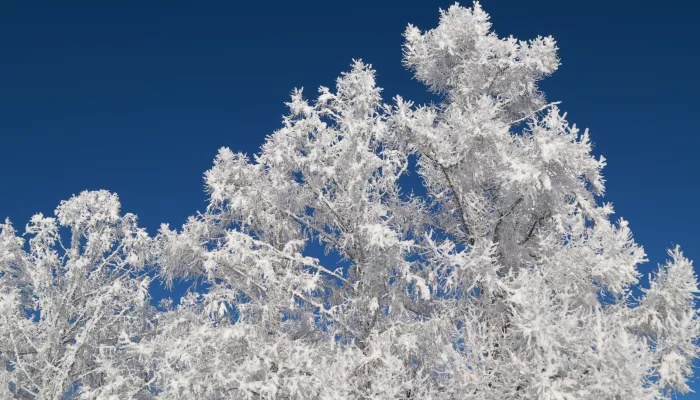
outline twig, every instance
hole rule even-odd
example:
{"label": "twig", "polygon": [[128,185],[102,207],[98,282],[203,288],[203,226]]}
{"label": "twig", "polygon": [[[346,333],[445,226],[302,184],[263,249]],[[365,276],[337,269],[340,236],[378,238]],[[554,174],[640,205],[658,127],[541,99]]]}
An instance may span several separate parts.
{"label": "twig", "polygon": [[555,102],[549,103],[541,107],[537,110],[526,116],[517,120],[509,122],[508,125],[513,125],[519,123],[528,119],[538,113],[552,106],[557,105],[561,103],[561,101],[559,101]]}

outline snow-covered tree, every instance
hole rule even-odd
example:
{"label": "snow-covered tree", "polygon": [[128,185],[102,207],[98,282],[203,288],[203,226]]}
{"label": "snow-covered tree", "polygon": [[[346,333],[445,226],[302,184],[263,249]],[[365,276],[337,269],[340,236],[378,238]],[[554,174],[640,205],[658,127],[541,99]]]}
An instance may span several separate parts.
{"label": "snow-covered tree", "polygon": [[[595,200],[605,191],[601,170],[606,161],[592,157],[588,134],[569,124],[555,103],[547,103],[536,82],[554,72],[559,64],[555,40],[549,37],[527,41],[498,37],[491,29],[488,16],[477,3],[472,9],[456,5],[442,13],[438,28],[424,32],[410,25],[405,33],[404,64],[443,101],[438,105],[418,106],[397,96],[392,106],[383,104],[372,67],[357,60],[338,80],[334,91],[323,87],[313,104],[294,91],[283,127],[270,136],[254,159],[222,148],[205,180],[211,200],[206,212],[191,218],[179,233],[164,227],[159,236],[159,263],[165,278],[203,279],[207,291],[158,316],[161,333],[135,347],[153,360],[157,385],[165,398],[265,398],[604,399],[667,398],[674,391],[685,392],[697,350],[698,322],[694,303],[697,286],[691,263],[674,249],[672,262],[661,268],[641,298],[633,297],[645,251],[633,241],[626,220],[611,221],[612,206]],[[403,177],[417,173],[425,193],[413,194]],[[327,256],[314,259],[316,242]]]}
{"label": "snow-covered tree", "polygon": [[[688,391],[700,328],[695,302],[698,288],[692,265],[676,247],[645,288],[640,287],[638,265],[647,260],[624,219],[612,220],[613,208],[599,199],[604,193],[603,158],[593,158],[588,133],[570,124],[556,103],[547,102],[537,83],[558,68],[557,46],[551,37],[524,41],[496,36],[487,15],[476,2],[471,9],[456,5],[442,12],[438,28],[424,32],[410,25],[405,32],[404,63],[442,101],[422,107],[398,96],[389,105],[383,101],[371,66],[357,60],[332,89],[321,87],[316,101],[305,100],[300,89],[293,92],[282,128],[270,135],[253,159],[222,147],[205,179],[210,201],[206,210],[191,217],[179,232],[164,224],[153,243],[135,227],[133,216],[118,217],[116,198],[104,192],[86,193],[58,207],[59,224],[73,230],[72,247],[56,251],[61,235],[55,221],[38,216],[31,221],[29,251],[7,223],[0,244],[0,284],[4,370],[0,378],[8,396],[108,398],[209,399],[663,399]],[[183,278],[198,285],[176,305],[166,298],[155,312],[148,307],[144,263],[157,267],[165,282]]]}
{"label": "snow-covered tree", "polygon": [[0,226],[0,341],[0,359],[4,367],[0,372],[0,398],[45,399],[130,397],[147,387],[146,369],[122,350],[127,338],[140,336],[149,329],[148,287],[150,280],[145,274],[144,263],[148,258],[152,241],[143,229],[138,228],[134,214],[120,215],[120,204],[117,196],[106,191],[84,192],[61,203],[55,213],[57,218],[35,215],[27,226],[28,246],[16,233],[9,221]]}

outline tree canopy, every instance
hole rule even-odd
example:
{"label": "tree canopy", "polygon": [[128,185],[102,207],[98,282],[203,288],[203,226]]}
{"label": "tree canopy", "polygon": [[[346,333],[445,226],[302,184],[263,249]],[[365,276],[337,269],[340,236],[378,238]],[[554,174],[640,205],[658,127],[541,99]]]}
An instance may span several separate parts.
{"label": "tree canopy", "polygon": [[[537,83],[559,68],[556,42],[549,36],[526,41],[495,35],[487,15],[477,2],[470,9],[457,4],[441,12],[439,26],[425,32],[411,25],[405,30],[404,65],[442,101],[421,106],[399,96],[384,102],[371,65],[356,60],[332,88],[321,87],[313,102],[294,90],[281,128],[267,137],[259,153],[251,158],[222,147],[205,177],[209,206],[175,231],[165,223],[154,238],[138,227],[136,216],[122,213],[117,195],[104,191],[85,192],[59,204],[54,217],[33,216],[22,238],[8,220],[0,228],[0,397],[30,399],[552,399],[664,399],[687,391],[700,333],[695,302],[698,287],[693,267],[677,247],[669,251],[669,258],[642,288],[637,266],[646,260],[644,250],[634,241],[626,220],[612,220],[613,205],[599,201],[606,187],[601,172],[606,160],[592,156],[589,134],[570,124],[556,102],[547,102]],[[176,304],[168,298],[152,305],[148,288],[152,280],[192,280],[199,285]]]}

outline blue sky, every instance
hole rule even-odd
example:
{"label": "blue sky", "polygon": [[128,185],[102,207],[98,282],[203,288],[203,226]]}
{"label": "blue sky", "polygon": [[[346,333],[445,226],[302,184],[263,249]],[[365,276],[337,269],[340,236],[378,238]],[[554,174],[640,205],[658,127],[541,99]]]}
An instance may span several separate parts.
{"label": "blue sky", "polygon": [[[201,179],[221,145],[253,154],[263,142],[265,136],[280,126],[285,101],[293,87],[304,87],[311,96],[319,85],[331,86],[340,72],[347,70],[352,58],[361,58],[378,69],[377,78],[387,100],[397,93],[421,103],[432,99],[401,65],[401,34],[409,21],[425,30],[437,25],[438,9],[450,6],[448,1],[403,1],[303,2],[120,2],[69,1],[61,2],[5,0],[0,7],[0,137],[0,214],[22,227],[34,212],[51,213],[59,201],[86,189],[107,189],[120,195],[124,211],[136,213],[152,234],[163,221],[177,227],[206,203]],[[697,209],[700,186],[700,139],[697,126],[700,86],[698,71],[700,30],[694,26],[700,6],[677,0],[662,2],[618,1],[484,0],[497,33],[525,39],[552,34],[559,43],[562,67],[541,85],[551,101],[560,100],[571,121],[591,129],[596,154],[606,155],[608,190],[604,200],[613,202],[618,215],[628,220],[638,242],[644,246],[651,261],[641,269],[646,272],[665,259],[665,249],[679,243],[690,258],[700,261],[700,214]]]}

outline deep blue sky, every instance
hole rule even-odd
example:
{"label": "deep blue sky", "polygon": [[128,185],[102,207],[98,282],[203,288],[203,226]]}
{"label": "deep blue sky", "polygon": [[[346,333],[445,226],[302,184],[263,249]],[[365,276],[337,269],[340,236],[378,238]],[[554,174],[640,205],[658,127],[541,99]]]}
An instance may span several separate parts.
{"label": "deep blue sky", "polygon": [[[449,1],[258,2],[199,2],[83,1],[46,2],[5,0],[0,7],[0,217],[9,216],[19,228],[36,212],[51,213],[59,201],[86,189],[106,189],[119,193],[125,211],[136,213],[152,234],[162,221],[178,227],[187,217],[205,206],[202,177],[220,146],[254,153],[267,135],[279,127],[289,93],[295,87],[304,87],[311,96],[319,85],[330,86],[355,57],[374,65],[387,100],[397,93],[420,102],[431,98],[401,65],[401,34],[409,21],[426,30],[437,25],[438,9],[450,6]],[[596,152],[608,158],[606,201],[613,201],[618,215],[628,220],[638,242],[644,245],[650,259],[644,271],[664,260],[666,247],[679,243],[689,257],[700,261],[698,197],[700,193],[698,115],[700,30],[694,26],[700,7],[691,2],[503,0],[482,1],[498,33],[523,39],[552,34],[559,43],[562,67],[542,85],[550,100],[561,100],[570,120],[590,129]]]}

